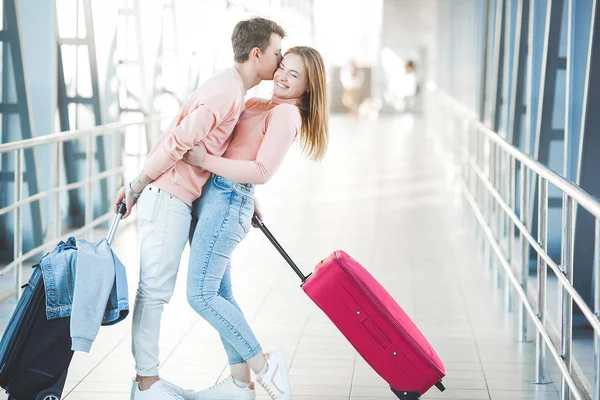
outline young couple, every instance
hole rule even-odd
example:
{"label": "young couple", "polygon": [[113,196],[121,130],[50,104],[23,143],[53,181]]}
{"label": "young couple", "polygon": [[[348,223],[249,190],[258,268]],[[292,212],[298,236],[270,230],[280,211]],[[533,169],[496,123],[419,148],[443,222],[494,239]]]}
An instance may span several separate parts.
{"label": "young couple", "polygon": [[[250,372],[255,373],[255,382],[274,399],[291,399],[285,355],[281,349],[265,354],[233,296],[231,281],[231,253],[250,231],[252,214],[261,215],[254,194],[254,185],[266,183],[279,167],[292,143],[297,139],[309,159],[320,160],[325,153],[328,141],[325,67],[320,54],[311,47],[293,47],[281,56],[281,41],[285,35],[284,29],[272,21],[260,17],[238,22],[232,34],[234,65],[211,78],[196,90],[150,152],[142,172],[118,192],[116,206],[124,199],[127,206],[126,219],[136,202],[141,243],[140,276],[133,315],[132,346],[137,375],[132,387],[131,400],[188,399],[255,399],[255,391]],[[172,297],[182,252],[188,239],[191,245],[187,285],[188,303],[219,332],[230,366],[231,376],[209,389],[194,393],[159,378],[159,335],[162,310]],[[264,80],[275,80],[271,99],[252,98],[244,102],[245,92]]]}

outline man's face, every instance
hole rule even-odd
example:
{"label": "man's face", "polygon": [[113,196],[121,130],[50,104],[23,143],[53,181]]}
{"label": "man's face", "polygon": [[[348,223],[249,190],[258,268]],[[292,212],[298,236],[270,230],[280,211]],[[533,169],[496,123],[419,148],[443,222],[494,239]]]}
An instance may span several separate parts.
{"label": "man's face", "polygon": [[282,37],[275,33],[272,33],[270,39],[269,43],[264,52],[261,51],[260,56],[259,75],[262,80],[272,80],[274,73],[277,69],[279,64],[282,60],[281,43]]}

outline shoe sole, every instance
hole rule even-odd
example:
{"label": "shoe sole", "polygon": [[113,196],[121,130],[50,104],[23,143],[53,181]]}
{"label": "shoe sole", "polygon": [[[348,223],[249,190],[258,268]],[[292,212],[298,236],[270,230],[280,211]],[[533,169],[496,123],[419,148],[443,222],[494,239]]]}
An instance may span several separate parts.
{"label": "shoe sole", "polygon": [[[213,397],[212,400],[239,400],[242,398],[238,397]],[[241,400],[254,400],[256,399],[256,395],[255,394],[251,397],[245,397]],[[192,399],[197,400],[195,397]]]}

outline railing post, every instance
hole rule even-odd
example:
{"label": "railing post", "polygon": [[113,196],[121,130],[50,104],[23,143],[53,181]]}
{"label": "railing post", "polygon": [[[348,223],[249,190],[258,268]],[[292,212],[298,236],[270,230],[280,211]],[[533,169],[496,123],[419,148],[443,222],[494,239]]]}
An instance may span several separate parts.
{"label": "railing post", "polygon": [[[482,136],[477,128],[476,133],[476,154],[475,163],[477,167],[483,170],[483,141]],[[475,181],[477,197],[476,196],[478,209],[484,210],[485,204],[485,190],[481,181],[478,175],[475,176]],[[482,227],[477,225],[476,221],[477,236],[478,242],[478,246],[480,246],[480,253],[485,259],[486,243],[485,235],[484,235]]]}
{"label": "railing post", "polygon": [[[572,287],[573,284],[573,264],[574,256],[573,252],[574,246],[575,201],[568,195],[563,193],[562,244],[561,261],[562,267],[562,271]],[[568,371],[571,375],[572,359],[572,298],[564,286],[562,289],[562,307],[561,330],[561,353]],[[570,390],[564,378],[561,381],[561,400],[570,400]]]}
{"label": "railing post", "polygon": [[[542,176],[538,176],[538,242],[543,251],[547,253],[547,224],[548,202],[548,182]],[[547,269],[546,262],[542,255],[538,253],[538,268],[537,272],[538,286],[538,293],[537,316],[543,326],[545,326],[546,314],[546,297]],[[544,384],[552,382],[546,378],[546,348],[542,336],[538,331],[536,335],[536,370],[534,383],[539,384]]]}
{"label": "railing post", "polygon": [[[62,142],[59,141],[54,144],[54,158],[53,163],[54,167],[52,173],[52,188],[56,188],[60,186],[60,175],[62,155]],[[60,215],[60,192],[57,192],[54,197],[53,217],[55,230],[53,239],[57,240],[60,238],[62,231],[62,225]]]}
{"label": "railing post", "polygon": [[[476,177],[475,177],[471,167],[471,162],[477,158],[474,157],[476,149],[476,128],[469,123],[467,157],[465,161],[465,169],[468,182],[469,192],[473,198],[477,199],[477,192]],[[470,234],[473,238],[477,247],[478,238],[477,233],[477,222],[472,212],[467,213],[469,222]],[[464,199],[466,207],[469,211],[470,206],[466,198]]]}
{"label": "railing post", "polygon": [[462,192],[465,190],[469,191],[470,187],[468,169],[470,124],[467,118],[462,119],[461,146],[459,150],[460,158],[460,176],[463,184],[459,185],[460,193],[460,197],[459,197],[462,207],[463,217],[465,221],[469,221],[468,204],[464,199],[465,198]]}
{"label": "railing post", "polygon": [[[120,130],[115,132],[114,137],[113,162],[113,168],[117,168],[123,165],[122,154],[123,154],[122,143],[123,143],[122,138],[122,134]],[[122,174],[120,176],[114,176],[113,183],[114,181],[113,190],[113,196],[121,186]]]}
{"label": "railing post", "polygon": [[[492,280],[495,285],[498,272],[497,270],[497,266],[494,262],[494,257],[491,245],[488,241],[486,244],[486,261],[492,272]],[[486,196],[486,211],[485,216],[486,222],[491,228],[493,219],[493,198],[491,194],[484,185],[483,189]],[[487,145],[488,154],[487,155],[487,179],[491,182],[493,182],[493,145],[488,138],[485,142]]]}
{"label": "railing post", "polygon": [[[507,203],[510,208],[511,212],[515,212],[515,193],[516,179],[515,174],[516,164],[516,160],[507,153],[506,158],[506,162],[509,174],[504,182],[506,186],[505,189],[507,197]],[[512,272],[514,272],[513,263],[513,254],[512,254],[514,235],[513,223],[508,213],[506,213],[503,222],[506,228],[507,245],[506,250],[506,257]],[[512,311],[512,286],[508,274],[505,274],[505,306],[508,311]]]}
{"label": "railing post", "polygon": [[[138,131],[138,144],[141,143],[146,143],[146,149],[148,153],[150,150],[150,144],[145,142],[147,141],[144,139],[148,137],[148,135],[145,135],[145,126],[143,132],[140,126],[137,127]],[[136,170],[139,171],[141,170],[143,166],[142,159],[142,153],[139,148],[139,144],[136,149],[137,157],[137,162],[138,164]]]}
{"label": "railing post", "polygon": [[[528,216],[529,190],[529,174],[527,166],[521,163],[520,168],[520,220],[529,231],[530,227]],[[520,283],[525,293],[527,293],[529,270],[529,244],[523,232],[520,232],[519,237],[521,248],[520,254],[521,258],[520,269]],[[527,312],[523,303],[521,303],[519,309],[519,317],[518,324],[519,336],[519,341],[523,342],[527,341]]]}
{"label": "railing post", "polygon": [[[15,153],[14,184],[14,200],[15,204],[22,200],[23,192],[23,149],[19,149]],[[23,254],[22,240],[23,236],[22,211],[22,206],[18,206],[14,211],[14,240],[13,238],[14,256],[15,260],[19,259]],[[22,261],[19,261],[15,267],[15,294],[17,299],[19,299],[21,294],[22,268]]]}
{"label": "railing post", "polygon": [[[93,220],[93,216],[94,212],[93,207],[93,201],[92,197],[93,191],[93,183],[91,179],[93,175],[94,165],[94,142],[95,136],[91,135],[88,138],[86,149],[86,179],[88,180],[86,184],[85,209],[85,225],[88,226]],[[92,240],[93,231],[89,229],[86,234],[88,240]]]}
{"label": "railing post", "polygon": [[[501,218],[500,207],[493,197],[492,193],[489,193],[492,204],[491,210],[492,212],[489,225],[495,234],[494,240],[501,246],[500,233],[500,222]],[[500,186],[500,165],[499,148],[493,141],[491,154],[493,155],[492,162],[492,168],[491,180],[493,188],[497,191],[501,193]],[[495,255],[493,251],[490,251],[490,260],[493,264],[493,278],[496,288],[502,288],[500,261]]]}
{"label": "railing post", "polygon": [[[593,275],[594,277],[594,311],[596,318],[600,318],[600,218],[596,218],[595,223],[594,259]],[[594,331],[594,363],[595,367],[594,372],[594,400],[600,400],[600,333]]]}

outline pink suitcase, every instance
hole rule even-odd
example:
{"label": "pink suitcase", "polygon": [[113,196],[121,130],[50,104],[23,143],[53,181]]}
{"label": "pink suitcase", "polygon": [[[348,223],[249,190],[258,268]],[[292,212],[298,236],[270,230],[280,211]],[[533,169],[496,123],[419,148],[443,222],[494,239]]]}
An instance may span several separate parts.
{"label": "pink suitcase", "polygon": [[441,361],[427,340],[408,316],[386,290],[371,275],[365,268],[343,251],[336,251],[317,265],[312,274],[305,276],[283,249],[263,223],[254,217],[253,221],[265,234],[302,280],[302,287],[305,292],[325,313],[350,342],[367,363],[389,384],[392,391],[399,399],[418,399],[434,385],[441,391],[445,390],[441,380],[445,375],[445,370]]}

